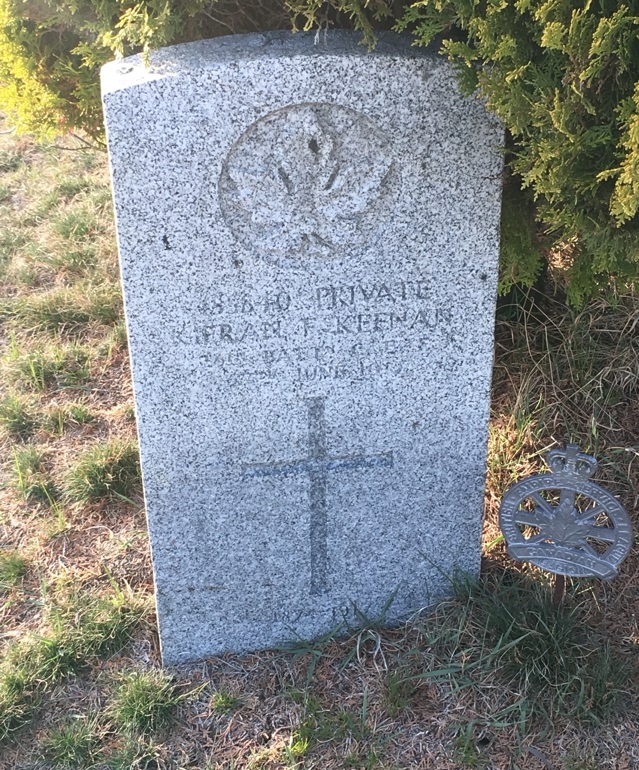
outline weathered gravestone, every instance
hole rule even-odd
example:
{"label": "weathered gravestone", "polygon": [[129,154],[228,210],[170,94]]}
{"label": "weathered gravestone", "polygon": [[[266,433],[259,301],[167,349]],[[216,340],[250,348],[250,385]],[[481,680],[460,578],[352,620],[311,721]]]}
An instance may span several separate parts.
{"label": "weathered gravestone", "polygon": [[311,638],[356,617],[354,605],[371,618],[395,595],[385,620],[391,622],[446,595],[455,569],[478,573],[500,207],[501,130],[477,100],[460,96],[449,64],[388,33],[371,54],[348,32],[316,36],[281,33],[226,38],[174,47],[152,54],[148,69],[138,56],[105,66],[103,86],[163,655],[168,664],[222,652],[271,647],[296,636]]}

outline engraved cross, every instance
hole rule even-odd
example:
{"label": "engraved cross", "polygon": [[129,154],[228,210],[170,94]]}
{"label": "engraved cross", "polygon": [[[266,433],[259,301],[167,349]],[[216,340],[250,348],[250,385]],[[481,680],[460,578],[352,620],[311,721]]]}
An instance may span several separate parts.
{"label": "engraved cross", "polygon": [[363,468],[392,467],[393,461],[392,452],[364,455],[354,455],[330,457],[327,451],[326,442],[325,402],[323,397],[307,399],[308,411],[308,457],[295,460],[245,464],[243,468],[244,478],[299,474],[303,473],[308,474],[310,482],[309,487],[311,565],[311,594],[316,595],[324,593],[327,589],[328,554],[327,549],[327,506],[326,497],[328,472]]}

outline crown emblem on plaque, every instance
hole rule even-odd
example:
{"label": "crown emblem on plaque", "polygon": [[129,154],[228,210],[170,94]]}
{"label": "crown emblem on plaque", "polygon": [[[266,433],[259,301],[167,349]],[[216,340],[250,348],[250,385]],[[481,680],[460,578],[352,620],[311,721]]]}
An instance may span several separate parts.
{"label": "crown emblem on plaque", "polygon": [[509,555],[516,560],[530,562],[543,569],[557,574],[575,577],[595,576],[610,580],[618,574],[618,566],[627,555],[632,544],[632,529],[628,514],[614,496],[590,479],[597,467],[597,459],[580,451],[577,445],[569,444],[565,450],[552,449],[545,458],[551,472],[534,475],[515,484],[504,495],[500,509],[499,522],[506,541]]}

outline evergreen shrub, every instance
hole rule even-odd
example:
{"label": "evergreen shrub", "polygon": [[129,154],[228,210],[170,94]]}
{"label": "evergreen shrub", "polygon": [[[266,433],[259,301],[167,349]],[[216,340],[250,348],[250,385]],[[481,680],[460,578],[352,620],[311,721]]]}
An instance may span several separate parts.
{"label": "evergreen shrub", "polygon": [[505,188],[501,292],[516,283],[533,284],[545,266],[540,246],[562,270],[571,300],[577,305],[603,288],[623,288],[636,282],[639,275],[639,0],[329,0],[31,0],[0,0],[0,107],[20,130],[49,136],[79,127],[99,142],[103,134],[97,71],[101,64],[115,56],[184,41],[264,29],[291,27],[309,29],[334,25],[358,28],[371,46],[380,27],[411,31],[418,45],[434,44],[455,63],[463,90],[480,94],[506,125],[510,179]]}
{"label": "evergreen shrub", "polygon": [[398,28],[411,30],[420,44],[426,45],[437,39],[443,52],[456,64],[465,91],[478,91],[486,98],[489,108],[502,119],[512,138],[511,168],[535,199],[537,216],[549,240],[568,262],[569,296],[577,304],[611,282],[619,287],[635,282],[639,274],[639,26],[639,0],[587,0],[420,0],[406,8]]}

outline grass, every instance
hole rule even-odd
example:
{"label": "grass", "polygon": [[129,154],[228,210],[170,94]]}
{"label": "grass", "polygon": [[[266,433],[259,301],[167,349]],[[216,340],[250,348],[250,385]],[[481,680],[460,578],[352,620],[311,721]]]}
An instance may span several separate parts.
{"label": "grass", "polygon": [[17,439],[26,439],[31,435],[36,425],[36,418],[34,414],[32,401],[28,398],[22,395],[13,393],[8,393],[0,403],[0,424],[6,433],[10,436]]}
{"label": "grass", "polygon": [[92,244],[74,244],[73,247],[66,245],[53,251],[44,251],[39,258],[42,265],[54,270],[71,279],[84,278],[93,274],[99,262],[99,256]]}
{"label": "grass", "polygon": [[71,427],[88,424],[94,420],[95,416],[84,403],[69,403],[62,405],[53,404],[44,410],[39,409],[32,397],[21,394],[9,393],[0,403],[0,426],[11,439],[25,441],[32,437],[36,431],[42,430],[52,436],[60,437]]}
{"label": "grass", "polygon": [[15,487],[25,500],[32,501],[51,502],[55,499],[57,492],[54,484],[46,472],[45,467],[45,454],[34,446],[18,446],[13,449],[13,474]]}
{"label": "grass", "polygon": [[140,477],[139,454],[135,443],[115,440],[110,442],[97,445],[81,454],[70,468],[65,479],[65,490],[69,500],[86,503],[102,501],[113,501],[119,499],[129,499],[139,491]]}
{"label": "grass", "polygon": [[43,752],[45,760],[61,770],[73,770],[92,766],[100,755],[100,743],[97,733],[97,721],[95,717],[77,717],[66,720],[56,727],[50,730],[43,743]]}
{"label": "grass", "polygon": [[[620,656],[612,653],[610,646],[588,623],[588,603],[576,595],[571,598],[572,603],[557,610],[552,605],[550,589],[540,575],[532,571],[523,574],[505,575],[478,583],[467,581],[458,586],[459,598],[434,635],[425,632],[431,645],[437,646],[456,686],[472,686],[488,681],[497,670],[505,681],[514,683],[519,699],[512,711],[518,711],[520,724],[528,718],[536,718],[551,724],[560,717],[577,720],[598,720],[614,713],[622,702],[623,688],[629,674]],[[439,631],[443,624],[447,630],[442,635]]]}
{"label": "grass", "polygon": [[0,262],[9,260],[13,256],[18,253],[20,249],[28,243],[28,237],[19,229],[5,229],[0,231]]}
{"label": "grass", "polygon": [[568,758],[564,766],[564,770],[599,770],[599,767],[595,758],[579,758],[575,757],[573,758]]}
{"label": "grass", "polygon": [[615,582],[571,581],[563,608],[557,613],[547,599],[553,583],[537,571],[511,563],[495,523],[501,496],[509,484],[542,468],[544,451],[571,438],[599,455],[599,478],[634,512],[639,502],[639,342],[639,301],[631,295],[597,301],[576,313],[552,295],[520,294],[516,302],[502,301],[497,320],[482,583],[460,582],[458,596],[396,629],[361,615],[362,629],[345,629],[287,650],[224,656],[162,674],[151,606],[153,585],[140,494],[140,474],[114,238],[103,154],[69,152],[2,135],[0,145],[0,239],[0,321],[5,343],[0,369],[0,441],[3,451],[0,523],[0,767],[173,770],[193,767],[221,770],[379,770],[553,767],[562,770],[639,766],[639,648],[636,630],[638,555],[633,553]]}
{"label": "grass", "polygon": [[77,592],[45,599],[45,628],[42,633],[28,637],[8,648],[0,668],[0,743],[4,740],[33,714],[38,707],[44,694],[54,684],[88,666],[94,658],[113,654],[126,644],[144,612],[143,606],[118,591],[108,596],[99,596]]}
{"label": "grass", "polygon": [[185,698],[178,694],[171,678],[158,671],[150,670],[141,672],[133,671],[122,676],[115,692],[110,711],[112,718],[117,726],[126,731],[144,733],[155,732],[169,723],[175,716],[177,705]]}
{"label": "grass", "polygon": [[0,174],[8,174],[16,171],[24,165],[26,161],[23,153],[11,147],[0,149]]}
{"label": "grass", "polygon": [[216,691],[211,697],[211,707],[217,712],[223,714],[229,714],[241,707],[242,703],[242,699],[230,693],[222,691]]}
{"label": "grass", "polygon": [[93,187],[90,179],[86,177],[68,177],[70,178],[60,180],[54,185],[50,191],[38,198],[36,205],[31,208],[28,213],[28,221],[36,224],[41,220],[46,217],[63,203],[70,201]]}
{"label": "grass", "polygon": [[13,325],[31,332],[46,331],[56,333],[74,333],[92,323],[114,325],[122,316],[122,299],[118,289],[110,286],[91,287],[80,283],[73,288],[54,289],[41,293],[15,297],[5,303],[1,313],[4,318],[13,321]]}
{"label": "grass", "polygon": [[51,389],[79,388],[89,380],[90,352],[84,347],[76,343],[61,344],[54,342],[31,345],[27,348],[22,348],[13,340],[3,362],[8,379],[18,387],[31,391],[43,391]]}
{"label": "grass", "polygon": [[6,552],[0,551],[0,591],[9,591],[21,582],[27,571],[27,561],[17,551],[10,551]]}
{"label": "grass", "polygon": [[87,406],[81,403],[72,403],[62,406],[54,405],[50,407],[42,417],[40,423],[44,431],[53,436],[61,437],[69,428],[81,425],[85,425],[94,421],[95,417]]}
{"label": "grass", "polygon": [[402,714],[412,701],[416,691],[414,676],[409,665],[400,664],[396,669],[387,670],[384,685],[385,708],[391,718],[396,718]]}
{"label": "grass", "polygon": [[55,233],[66,240],[81,241],[100,232],[100,226],[96,218],[93,210],[89,207],[85,208],[83,207],[62,213],[52,221],[52,228]]}
{"label": "grass", "polygon": [[150,770],[164,766],[162,747],[145,737],[128,737],[123,746],[119,747],[110,755],[107,767],[111,770]]}

